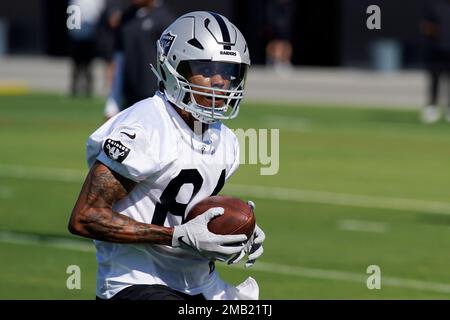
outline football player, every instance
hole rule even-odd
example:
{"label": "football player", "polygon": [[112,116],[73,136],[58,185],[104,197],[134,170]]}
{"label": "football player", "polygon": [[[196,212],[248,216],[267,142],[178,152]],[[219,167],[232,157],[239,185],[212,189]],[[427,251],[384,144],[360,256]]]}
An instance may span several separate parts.
{"label": "football player", "polygon": [[258,286],[251,277],[238,287],[226,284],[215,271],[214,260],[236,263],[246,255],[248,259],[246,266],[250,266],[263,252],[264,233],[258,226],[250,240],[244,235],[216,235],[207,230],[208,221],[224,212],[222,208],[214,208],[185,223],[185,216],[196,203],[212,195],[218,194],[225,182],[239,167],[239,146],[235,135],[220,121],[236,117],[243,97],[247,70],[250,64],[249,52],[244,38],[239,30],[223,16],[208,12],[193,12],[181,16],[164,31],[157,43],[157,56],[156,67],[150,66],[160,82],[160,90],[152,97],[139,102],[110,119],[90,136],[87,143],[87,158],[90,169],[72,213],[69,223],[69,232],[93,239],[97,250],[98,269],[97,278],[97,298],[102,299],[252,299],[258,298]]}

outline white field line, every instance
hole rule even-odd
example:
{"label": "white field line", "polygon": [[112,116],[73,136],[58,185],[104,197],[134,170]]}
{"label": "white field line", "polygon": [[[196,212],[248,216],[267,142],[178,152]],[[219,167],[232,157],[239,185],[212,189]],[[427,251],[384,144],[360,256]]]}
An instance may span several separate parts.
{"label": "white field line", "polygon": [[450,203],[445,202],[410,199],[379,196],[360,195],[340,193],[318,191],[295,189],[276,187],[269,187],[250,185],[231,184],[230,189],[234,192],[244,195],[276,200],[282,201],[303,202],[326,204],[349,206],[368,208],[374,208],[396,210],[419,212],[450,215]]}
{"label": "white field line", "polygon": [[[306,132],[310,131],[313,124],[312,120],[307,118],[293,117],[275,115],[271,115],[264,118],[266,122],[270,128],[277,128],[289,131],[298,132]],[[410,123],[405,123],[390,121],[375,121],[370,123],[370,125],[382,125],[400,127],[416,128],[420,126],[420,124]]]}
{"label": "white field line", "polygon": [[[307,190],[277,187],[269,187],[254,185],[228,184],[227,187],[234,193],[251,197],[283,201],[315,203],[359,207],[366,208],[374,208],[405,211],[450,215],[450,202],[445,202],[378,196],[360,195]],[[0,177],[20,178],[25,179],[81,183],[88,171],[70,169],[50,168],[21,166],[17,165],[0,165]]]}
{"label": "white field line", "polygon": [[4,165],[0,164],[0,176],[5,177],[14,178],[18,178],[36,180],[55,181],[66,182],[82,182],[87,171],[71,169],[51,168],[37,167],[33,167],[17,165]]}
{"label": "white field line", "polygon": [[388,229],[387,225],[383,223],[377,222],[366,221],[356,220],[340,220],[338,223],[338,228],[345,231],[369,232],[378,233],[383,233],[387,231]]}
{"label": "white field line", "polygon": [[[360,283],[366,288],[366,282],[369,275],[342,271],[300,267],[296,266],[288,266],[257,261],[251,269],[257,271],[309,278],[316,279],[339,280]],[[432,282],[383,276],[381,268],[381,287],[386,286],[397,287],[418,290],[439,292],[440,293],[450,293],[450,284],[436,282]]]}
{"label": "white field line", "polygon": [[80,251],[87,252],[95,252],[95,248],[92,242],[85,241],[79,240],[73,240],[61,237],[44,237],[36,235],[19,233],[8,231],[0,231],[0,242],[5,243],[17,244],[39,246],[45,246],[70,250]]}
{"label": "white field line", "polygon": [[[296,266],[291,266],[257,261],[251,269],[251,270],[269,273],[315,279],[353,282],[358,283],[365,287],[367,279],[369,275],[335,270],[329,270]],[[0,242],[21,245],[30,245],[42,247],[43,246],[85,252],[95,252],[94,245],[86,241],[82,241],[56,237],[46,238],[34,235],[23,234],[5,231],[0,231]],[[418,290],[429,291],[448,294],[450,291],[450,284],[441,283],[391,277],[387,277],[381,274],[381,286],[387,286]]]}

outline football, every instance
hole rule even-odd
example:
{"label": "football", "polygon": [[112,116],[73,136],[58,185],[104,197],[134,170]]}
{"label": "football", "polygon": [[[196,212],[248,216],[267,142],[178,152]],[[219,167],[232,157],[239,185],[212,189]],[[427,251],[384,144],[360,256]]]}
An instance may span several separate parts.
{"label": "football", "polygon": [[256,219],[252,208],[245,202],[239,199],[229,196],[222,195],[218,196],[212,196],[205,199],[196,204],[190,211],[186,218],[186,222],[196,217],[211,208],[216,207],[220,207],[224,208],[224,214],[214,218],[208,223],[208,229],[215,234],[228,235],[245,234],[249,240],[255,230]]}

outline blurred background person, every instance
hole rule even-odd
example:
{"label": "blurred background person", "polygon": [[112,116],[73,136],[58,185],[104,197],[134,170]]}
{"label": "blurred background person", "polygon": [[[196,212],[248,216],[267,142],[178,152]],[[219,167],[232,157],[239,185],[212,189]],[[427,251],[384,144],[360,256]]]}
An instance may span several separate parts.
{"label": "blurred background person", "polygon": [[79,7],[80,17],[80,28],[69,29],[69,51],[72,62],[72,68],[70,90],[72,96],[91,96],[93,91],[93,84],[91,64],[96,56],[96,48],[97,32],[101,14],[105,4],[105,0],[69,0],[68,6],[75,5]]}
{"label": "blurred background person", "polygon": [[128,0],[106,0],[106,4],[101,16],[98,29],[97,38],[97,49],[98,57],[106,63],[105,70],[105,86],[109,92],[111,86],[113,77],[114,65],[114,53],[115,33],[117,28],[119,27],[122,15],[122,11],[129,2]]}
{"label": "blurred background person", "polygon": [[115,39],[114,50],[113,78],[111,86],[111,90],[105,106],[105,117],[109,118],[138,101],[153,95],[157,88],[157,81],[149,67],[149,63],[156,60],[156,42],[163,30],[174,20],[174,16],[161,2],[153,0],[131,0],[129,7],[122,12],[119,25],[117,26]]}
{"label": "blurred background person", "polygon": [[266,48],[266,65],[273,67],[277,71],[281,72],[289,70],[292,66],[291,61],[293,51],[292,42],[293,20],[295,12],[295,3],[291,0],[268,0],[265,5],[266,23],[266,34],[268,41]]}
{"label": "blurred background person", "polygon": [[[443,74],[449,74],[450,68],[450,0],[434,0],[426,2],[426,7],[424,11],[424,16],[421,25],[421,31],[425,38],[426,64],[429,75],[429,103],[422,109],[421,116],[422,121],[426,123],[433,123],[439,120],[441,116],[441,110],[439,106],[439,87]],[[448,98],[448,105],[445,118],[450,122],[450,95]]]}

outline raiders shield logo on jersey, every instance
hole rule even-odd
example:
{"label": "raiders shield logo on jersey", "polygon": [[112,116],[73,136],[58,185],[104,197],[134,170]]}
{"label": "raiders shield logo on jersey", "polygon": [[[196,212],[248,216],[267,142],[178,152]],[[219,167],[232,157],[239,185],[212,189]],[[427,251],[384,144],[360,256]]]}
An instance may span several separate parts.
{"label": "raiders shield logo on jersey", "polygon": [[110,139],[107,139],[104,145],[103,150],[108,157],[115,161],[122,163],[128,155],[130,151],[130,149],[126,147],[119,141],[114,140]]}

